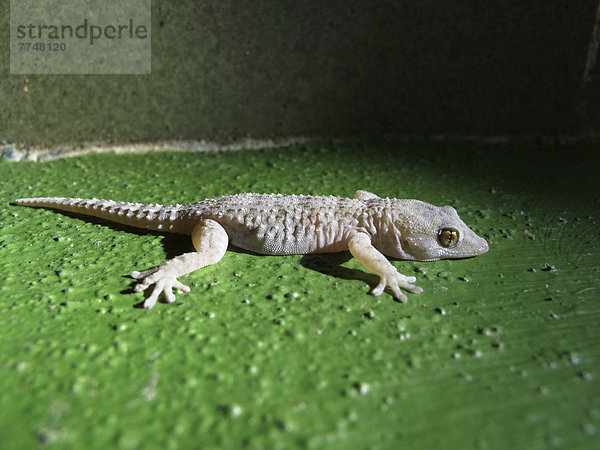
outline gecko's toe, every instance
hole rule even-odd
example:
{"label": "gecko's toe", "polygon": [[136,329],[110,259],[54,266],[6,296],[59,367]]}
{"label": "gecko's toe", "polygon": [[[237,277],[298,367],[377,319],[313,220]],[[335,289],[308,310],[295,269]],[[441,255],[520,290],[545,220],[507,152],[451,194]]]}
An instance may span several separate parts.
{"label": "gecko's toe", "polygon": [[160,267],[156,267],[147,270],[141,271],[134,271],[130,272],[130,276],[135,279],[142,279],[158,271]]}
{"label": "gecko's toe", "polygon": [[400,292],[396,292],[398,293],[394,293],[394,297],[398,302],[403,303],[407,303],[408,299],[406,295]]}
{"label": "gecko's toe", "polygon": [[411,289],[409,289],[410,292],[416,294],[421,294],[423,292],[423,288],[422,288],[418,286],[411,286]]}
{"label": "gecko's toe", "polygon": [[165,298],[169,304],[175,302],[175,296],[171,288],[169,288],[164,290]]}
{"label": "gecko's toe", "polygon": [[400,285],[400,286],[407,291],[412,293],[415,294],[419,294],[423,292],[423,288],[408,283],[404,283]]}
{"label": "gecko's toe", "polygon": [[144,301],[144,308],[149,309],[151,309],[155,304],[160,293],[160,289],[156,288],[155,289],[151,295]]}
{"label": "gecko's toe", "polygon": [[146,283],[145,281],[141,281],[134,287],[134,291],[137,292],[142,292],[146,290],[150,285],[150,283]]}
{"label": "gecko's toe", "polygon": [[393,282],[389,284],[389,285],[393,292],[393,295],[396,300],[402,303],[406,303],[408,300],[407,296],[402,292],[400,287],[397,282]]}
{"label": "gecko's toe", "polygon": [[378,296],[382,294],[387,284],[387,281],[383,279],[382,279],[380,283],[374,288],[370,291],[370,294],[374,296]]}
{"label": "gecko's toe", "polygon": [[157,300],[149,298],[144,301],[143,305],[145,309],[150,309],[155,305],[156,301]]}
{"label": "gecko's toe", "polygon": [[186,292],[190,292],[190,288],[177,280],[174,280],[173,283],[173,287],[181,291]]}

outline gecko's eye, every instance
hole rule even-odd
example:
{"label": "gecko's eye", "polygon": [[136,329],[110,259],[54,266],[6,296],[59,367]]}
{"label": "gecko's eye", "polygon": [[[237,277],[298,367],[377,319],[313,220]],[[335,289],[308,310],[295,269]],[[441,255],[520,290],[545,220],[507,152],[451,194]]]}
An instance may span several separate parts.
{"label": "gecko's eye", "polygon": [[451,248],[457,245],[459,241],[459,233],[456,229],[450,228],[442,228],[438,233],[438,241],[441,246],[447,248]]}

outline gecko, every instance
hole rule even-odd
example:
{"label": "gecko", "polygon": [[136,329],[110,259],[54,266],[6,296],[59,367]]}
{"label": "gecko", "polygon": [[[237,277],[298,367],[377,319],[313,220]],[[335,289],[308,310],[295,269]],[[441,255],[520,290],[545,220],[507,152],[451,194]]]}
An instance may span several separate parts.
{"label": "gecko", "polygon": [[369,293],[378,296],[388,287],[399,302],[407,302],[407,297],[401,289],[419,295],[424,289],[415,285],[416,277],[400,274],[384,255],[401,260],[430,261],[445,259],[473,257],[488,252],[488,242],[471,230],[459,217],[455,209],[450,206],[439,207],[414,199],[382,198],[365,190],[357,190],[353,198],[330,196],[316,196],[246,193],[207,199],[192,204],[178,205],[141,204],[109,200],[53,197],[24,198],[15,200],[16,205],[45,208],[95,217],[138,228],[189,235],[196,251],[182,254],[159,266],[147,270],[130,272],[131,277],[138,280],[134,290],[139,293],[155,286],[143,304],[145,308],[152,308],[162,292],[168,304],[175,301],[174,289],[188,293],[191,289],[176,278],[221,261],[230,243],[239,248],[266,255],[314,254],[349,251],[362,265],[379,276],[381,281]]}

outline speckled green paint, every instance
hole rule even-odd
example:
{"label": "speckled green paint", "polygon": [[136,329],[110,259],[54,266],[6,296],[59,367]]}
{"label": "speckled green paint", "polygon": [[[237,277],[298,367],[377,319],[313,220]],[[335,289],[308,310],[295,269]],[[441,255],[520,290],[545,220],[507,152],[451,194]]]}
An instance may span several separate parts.
{"label": "speckled green paint", "polygon": [[[381,142],[325,143],[282,149],[224,153],[152,153],[145,155],[94,155],[45,163],[0,163],[0,330],[0,447],[7,448],[55,447],[60,448],[294,448],[501,448],[592,447],[600,434],[600,365],[598,213],[597,141],[558,146],[489,146],[460,143]],[[418,198],[436,204],[453,204],[467,224],[490,241],[490,253],[473,259],[427,263],[393,262],[404,273],[414,272],[425,292],[400,305],[389,295],[370,297],[366,291],[378,281],[346,253],[324,256],[259,256],[231,249],[219,264],[199,271],[182,280],[193,289],[171,305],[160,303],[151,311],[135,308],[144,295],[132,292],[128,271],[148,268],[191,248],[188,238],[144,232],[47,211],[11,206],[9,201],[24,196],[91,196],[131,201],[181,203],[243,191],[351,195],[358,187],[386,196]]]}

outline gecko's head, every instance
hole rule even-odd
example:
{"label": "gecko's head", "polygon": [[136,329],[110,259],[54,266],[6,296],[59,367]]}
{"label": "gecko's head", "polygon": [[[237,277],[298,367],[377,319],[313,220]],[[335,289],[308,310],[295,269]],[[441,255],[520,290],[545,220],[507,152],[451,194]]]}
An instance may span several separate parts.
{"label": "gecko's head", "polygon": [[401,204],[393,206],[394,226],[397,230],[397,238],[394,246],[398,254],[392,255],[403,259],[425,261],[444,259],[473,257],[487,252],[489,248],[487,241],[476,234],[461,220],[454,208],[449,206],[437,207],[427,203],[416,200],[403,200]]}

